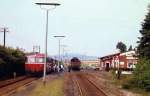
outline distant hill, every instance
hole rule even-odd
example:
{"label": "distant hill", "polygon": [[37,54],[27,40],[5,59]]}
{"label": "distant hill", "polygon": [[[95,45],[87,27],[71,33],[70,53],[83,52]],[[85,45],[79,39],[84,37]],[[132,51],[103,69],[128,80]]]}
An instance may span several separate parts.
{"label": "distant hill", "polygon": [[[95,60],[99,57],[94,56],[90,56],[81,54],[74,53],[70,53],[65,55],[63,56],[64,55],[59,56],[62,58],[71,60],[69,59],[73,59],[71,58],[76,57],[80,59],[81,60]],[[59,57],[58,55],[56,55],[51,57],[58,59]]]}

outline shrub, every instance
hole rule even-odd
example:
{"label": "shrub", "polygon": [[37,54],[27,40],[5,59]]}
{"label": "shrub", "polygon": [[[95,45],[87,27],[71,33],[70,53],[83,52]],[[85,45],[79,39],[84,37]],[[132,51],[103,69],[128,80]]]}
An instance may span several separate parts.
{"label": "shrub", "polygon": [[4,48],[3,46],[0,46],[0,78],[2,78],[8,76],[8,77],[12,76],[13,72],[17,72],[15,73],[22,75],[20,74],[25,74],[24,63],[25,65],[25,54],[21,51],[19,49],[15,49],[8,47]]}
{"label": "shrub", "polygon": [[123,85],[125,89],[126,88],[130,88],[133,87],[142,89],[146,91],[150,91],[150,60],[146,58],[140,58],[137,65],[136,66],[136,67],[133,73],[133,78]]}

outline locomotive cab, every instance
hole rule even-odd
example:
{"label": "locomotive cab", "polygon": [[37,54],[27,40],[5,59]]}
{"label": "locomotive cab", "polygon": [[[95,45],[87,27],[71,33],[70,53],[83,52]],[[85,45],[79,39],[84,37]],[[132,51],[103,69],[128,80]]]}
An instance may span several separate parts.
{"label": "locomotive cab", "polygon": [[71,65],[70,63],[69,69],[70,71],[70,69],[76,71],[80,71],[81,63],[81,62],[77,57],[73,57],[71,60]]}

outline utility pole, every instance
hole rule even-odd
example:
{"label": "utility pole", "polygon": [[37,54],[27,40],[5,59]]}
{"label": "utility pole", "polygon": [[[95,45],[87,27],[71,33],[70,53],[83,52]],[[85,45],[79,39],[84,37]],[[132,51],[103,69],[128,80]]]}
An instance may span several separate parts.
{"label": "utility pole", "polygon": [[66,45],[60,45],[62,48],[62,60],[63,64],[64,62],[65,57],[64,59],[65,55],[64,57],[65,54],[64,54],[66,50],[64,49],[68,46]]}
{"label": "utility pole", "polygon": [[[58,38],[58,48],[59,46],[58,51],[59,56],[58,61],[58,66],[61,66],[60,65],[61,58],[59,57],[61,57],[60,54],[60,46],[61,46],[60,42],[62,38],[65,38],[65,36],[62,36],[58,35],[60,36],[55,36],[53,37]],[[58,73],[59,71],[59,67],[58,68]]]}
{"label": "utility pole", "polygon": [[33,46],[33,53],[40,53],[40,46]]}
{"label": "utility pole", "polygon": [[3,32],[4,34],[4,41],[2,42],[4,42],[3,46],[5,47],[6,37],[6,32],[10,32],[7,30],[9,29],[5,27],[0,29],[2,30],[0,32]]}

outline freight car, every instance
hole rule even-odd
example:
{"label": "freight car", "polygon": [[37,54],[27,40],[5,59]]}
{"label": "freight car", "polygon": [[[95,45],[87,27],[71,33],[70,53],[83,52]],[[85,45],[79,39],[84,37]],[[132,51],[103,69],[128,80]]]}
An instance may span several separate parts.
{"label": "freight car", "polygon": [[71,60],[70,64],[69,69],[76,71],[79,71],[80,70],[81,62],[77,57],[73,57]]}
{"label": "freight car", "polygon": [[[45,63],[44,62],[45,55],[40,53],[36,53],[36,54],[27,55],[26,58],[25,69],[26,73],[32,75],[41,76],[43,74],[44,66]],[[55,60],[51,58],[47,58],[46,73],[50,73],[50,72],[54,71],[54,67],[56,62]]]}

